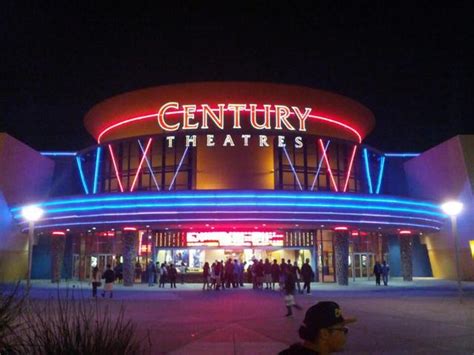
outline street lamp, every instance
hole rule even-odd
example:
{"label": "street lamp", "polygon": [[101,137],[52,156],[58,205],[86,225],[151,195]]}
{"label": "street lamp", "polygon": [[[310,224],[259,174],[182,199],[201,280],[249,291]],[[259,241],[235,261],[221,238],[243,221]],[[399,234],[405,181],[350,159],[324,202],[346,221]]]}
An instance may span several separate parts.
{"label": "street lamp", "polygon": [[34,205],[29,205],[31,206],[26,206],[22,208],[21,213],[24,219],[29,222],[29,226],[28,249],[28,263],[27,284],[27,288],[30,288],[31,275],[32,263],[33,237],[34,239],[34,223],[39,220],[40,220],[44,212],[42,209]]}
{"label": "street lamp", "polygon": [[441,207],[444,212],[451,217],[451,222],[452,234],[454,239],[455,247],[456,268],[458,287],[459,299],[462,303],[462,299],[461,270],[459,260],[459,245],[457,233],[457,217],[461,212],[463,208],[463,204],[458,201],[449,201],[442,204]]}

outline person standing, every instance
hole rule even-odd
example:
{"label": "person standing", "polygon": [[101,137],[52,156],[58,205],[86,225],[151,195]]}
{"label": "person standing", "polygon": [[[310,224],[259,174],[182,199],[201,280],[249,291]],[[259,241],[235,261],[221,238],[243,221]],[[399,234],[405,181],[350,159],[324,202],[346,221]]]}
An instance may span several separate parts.
{"label": "person standing", "polygon": [[301,275],[303,279],[304,284],[303,287],[303,293],[306,289],[306,294],[310,294],[310,286],[313,275],[314,274],[311,266],[309,263],[309,258],[307,258],[301,269]]}
{"label": "person standing", "polygon": [[149,263],[147,266],[147,270],[148,286],[150,287],[154,286],[154,282],[155,278],[156,270],[154,262],[151,259]]}
{"label": "person standing", "polygon": [[99,269],[96,265],[92,270],[92,297],[96,298],[97,296],[97,288],[101,286],[100,276],[99,271]]}
{"label": "person standing", "polygon": [[375,263],[373,271],[374,276],[375,274],[375,279],[376,285],[380,285],[380,278],[382,270],[382,267],[379,261],[376,260]]}
{"label": "person standing", "polygon": [[123,277],[123,264],[118,261],[114,269],[114,271],[116,278],[118,281],[118,283],[122,283]]}
{"label": "person standing", "polygon": [[284,258],[283,257],[280,264],[279,281],[280,290],[284,290],[285,281],[287,268],[287,265]]}
{"label": "person standing", "polygon": [[242,262],[244,263],[240,263],[239,272],[239,286],[242,287],[244,286],[244,275],[245,271],[246,261]]}
{"label": "person standing", "polygon": [[275,284],[279,282],[280,268],[278,264],[276,259],[274,259],[273,262],[272,266],[271,264],[272,284],[272,289],[275,290]]}
{"label": "person standing", "polygon": [[180,266],[179,268],[180,274],[181,284],[184,284],[185,274],[187,270],[186,264],[182,261]]}
{"label": "person standing", "polygon": [[209,282],[210,276],[210,267],[208,262],[205,262],[204,266],[203,267],[203,290],[209,290],[210,288]]}
{"label": "person standing", "polygon": [[272,277],[272,266],[268,258],[265,259],[264,268],[264,274],[265,288],[266,290],[271,289]]}
{"label": "person standing", "polygon": [[385,286],[389,285],[388,284],[388,279],[390,268],[386,261],[384,260],[383,260],[381,268],[381,272],[384,285]]}
{"label": "person standing", "polygon": [[234,259],[234,263],[232,284],[233,288],[238,288],[239,286],[239,278],[241,266],[238,260],[236,259]]}
{"label": "person standing", "polygon": [[324,301],[312,306],[307,310],[302,324],[299,329],[299,335],[303,342],[294,344],[279,353],[279,355],[308,354],[328,354],[341,351],[344,349],[346,343],[348,331],[346,325],[355,322],[356,318],[344,318],[340,307],[337,303],[330,301]]}
{"label": "person standing", "polygon": [[111,266],[112,265],[108,264],[107,265],[106,271],[102,274],[102,278],[103,280],[104,278],[105,282],[104,288],[102,293],[102,297],[105,297],[107,291],[108,292],[110,293],[110,298],[114,297],[113,296],[113,284],[115,280],[115,274],[113,270],[112,271]]}
{"label": "person standing", "polygon": [[177,270],[173,264],[170,264],[170,266],[168,272],[170,284],[171,289],[172,288],[176,288]]}
{"label": "person standing", "polygon": [[135,281],[141,283],[142,281],[142,267],[139,261],[137,261],[135,265]]}
{"label": "person standing", "polygon": [[159,285],[160,289],[162,286],[164,289],[166,281],[167,277],[167,268],[165,263],[162,263],[160,269],[160,274]]}

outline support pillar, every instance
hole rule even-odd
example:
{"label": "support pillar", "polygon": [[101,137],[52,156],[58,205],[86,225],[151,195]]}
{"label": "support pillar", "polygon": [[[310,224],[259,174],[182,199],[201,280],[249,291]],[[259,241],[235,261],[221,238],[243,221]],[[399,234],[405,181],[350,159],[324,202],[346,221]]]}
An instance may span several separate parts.
{"label": "support pillar", "polygon": [[64,232],[53,232],[51,236],[51,282],[53,283],[60,282],[62,269],[64,258],[65,247],[66,241],[66,237]]}
{"label": "support pillar", "polygon": [[313,260],[314,269],[313,267],[314,273],[314,282],[319,282],[319,278],[318,261],[318,251],[317,236],[318,230],[316,230],[314,234],[313,244],[312,248]]}
{"label": "support pillar", "polygon": [[81,233],[79,238],[79,271],[78,269],[79,280],[81,281],[85,280],[85,275],[86,255],[86,239],[85,234]]}
{"label": "support pillar", "polygon": [[136,256],[136,252],[135,248],[137,239],[137,230],[130,228],[124,228],[122,231],[122,243],[123,249],[122,253],[123,257],[123,286],[133,286],[134,282],[134,264]]}
{"label": "support pillar", "polygon": [[336,263],[336,280],[339,285],[348,285],[348,267],[349,245],[349,230],[336,230],[333,235],[334,241],[334,247]]}
{"label": "support pillar", "polygon": [[403,280],[406,281],[413,281],[413,262],[412,258],[413,248],[413,237],[410,235],[399,235],[400,245],[400,249],[401,265]]}

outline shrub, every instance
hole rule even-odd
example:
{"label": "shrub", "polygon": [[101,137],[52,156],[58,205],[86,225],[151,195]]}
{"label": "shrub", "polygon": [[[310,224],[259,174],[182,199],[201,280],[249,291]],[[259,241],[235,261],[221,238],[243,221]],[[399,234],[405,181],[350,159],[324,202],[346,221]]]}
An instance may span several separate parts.
{"label": "shrub", "polygon": [[19,283],[17,283],[13,289],[9,290],[4,289],[0,291],[0,354],[4,354],[15,353],[15,350],[20,346],[22,341],[20,335],[23,324],[21,323],[20,316],[26,300],[27,294],[21,292]]}
{"label": "shrub", "polygon": [[43,304],[30,304],[28,311],[23,313],[24,322],[30,325],[29,329],[23,336],[22,352],[30,354],[135,354],[147,352],[147,336],[144,342],[136,338],[136,325],[130,320],[125,320],[125,309],[121,305],[118,314],[114,316],[107,305],[103,305],[99,300],[90,301],[82,298],[77,299],[61,298],[58,291],[58,297],[51,301],[47,301]]}

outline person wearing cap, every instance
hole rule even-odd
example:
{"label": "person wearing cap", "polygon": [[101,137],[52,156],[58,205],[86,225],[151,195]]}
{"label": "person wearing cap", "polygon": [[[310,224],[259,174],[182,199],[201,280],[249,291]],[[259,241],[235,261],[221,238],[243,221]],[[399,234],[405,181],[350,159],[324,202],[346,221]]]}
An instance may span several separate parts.
{"label": "person wearing cap", "polygon": [[356,321],[354,318],[343,318],[341,309],[337,303],[330,301],[323,301],[314,305],[307,310],[305,316],[303,323],[299,329],[299,335],[303,342],[294,344],[279,353],[281,355],[304,354],[328,354],[343,350],[346,342],[346,338],[348,331],[346,325]]}

